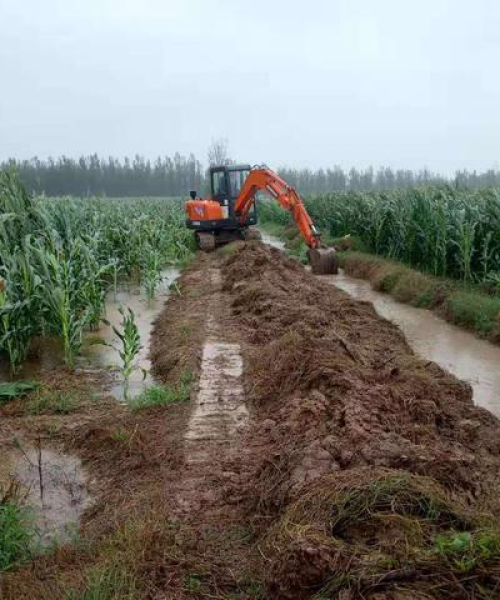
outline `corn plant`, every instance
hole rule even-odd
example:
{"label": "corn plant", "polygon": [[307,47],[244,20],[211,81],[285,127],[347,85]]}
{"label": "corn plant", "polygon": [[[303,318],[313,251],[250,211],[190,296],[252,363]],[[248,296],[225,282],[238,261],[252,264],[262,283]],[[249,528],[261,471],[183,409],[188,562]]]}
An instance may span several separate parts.
{"label": "corn plant", "polygon": [[135,368],[135,360],[141,349],[140,336],[138,328],[135,319],[135,314],[129,307],[126,312],[122,307],[118,310],[122,316],[121,331],[114,327],[113,330],[122,345],[118,350],[120,358],[122,362],[120,369],[124,380],[124,394],[125,400],[129,400],[129,385],[130,377]]}
{"label": "corn plant", "polygon": [[6,355],[12,370],[16,370],[29,353],[30,343],[34,336],[52,335],[61,339],[66,363],[73,367],[86,330],[97,328],[102,319],[107,291],[114,289],[116,295],[119,274],[144,280],[148,298],[153,298],[161,278],[161,272],[167,265],[185,261],[193,251],[193,237],[184,226],[181,202],[171,199],[119,199],[31,198],[14,172],[0,173],[0,277],[3,281],[0,297],[0,355]]}
{"label": "corn plant", "polygon": [[144,257],[141,270],[142,274],[142,280],[144,284],[148,300],[154,299],[157,286],[160,284],[163,278],[161,273],[162,267],[160,252],[152,247],[148,244],[144,249]]}
{"label": "corn plant", "polygon": [[48,324],[50,332],[62,338],[64,350],[64,357],[66,362],[70,367],[74,366],[75,358],[82,344],[83,330],[90,321],[90,313],[88,308],[82,309],[77,308],[76,298],[78,294],[78,281],[74,276],[71,263],[67,262],[64,258],[40,251],[38,255],[42,271],[47,278],[48,285],[43,298],[43,304],[45,312],[45,320]]}
{"label": "corn plant", "polygon": [[[500,191],[494,189],[478,191],[459,189],[444,185],[382,192],[341,192],[306,198],[305,202],[308,212],[323,232],[335,237],[351,234],[361,240],[368,251],[401,261],[435,275],[450,277],[467,281],[486,282],[489,272],[500,272]],[[260,218],[287,225],[292,222],[289,214],[279,209],[276,204],[260,203]]]}

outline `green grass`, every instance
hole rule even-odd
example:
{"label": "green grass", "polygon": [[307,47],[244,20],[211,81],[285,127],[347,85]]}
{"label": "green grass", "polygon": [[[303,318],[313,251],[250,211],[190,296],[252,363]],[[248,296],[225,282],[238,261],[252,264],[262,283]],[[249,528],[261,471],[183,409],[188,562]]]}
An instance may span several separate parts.
{"label": "green grass", "polygon": [[0,572],[10,569],[26,561],[30,558],[30,547],[34,531],[32,528],[28,511],[25,507],[20,506],[12,499],[0,502]]}
{"label": "green grass", "polygon": [[67,414],[77,409],[81,405],[81,400],[74,392],[49,391],[51,392],[43,392],[36,394],[29,400],[28,406],[28,410],[32,415],[49,414]]}
{"label": "green grass", "polygon": [[122,429],[117,429],[111,433],[111,437],[114,441],[119,442],[124,442],[128,440],[129,439],[129,435],[127,431]]}
{"label": "green grass", "polygon": [[8,382],[0,383],[0,405],[4,404],[11,400],[24,396],[37,389],[40,385],[39,383],[29,380],[21,380],[14,382]]}
{"label": "green grass", "polygon": [[481,295],[473,292],[469,292],[455,291],[450,294],[446,301],[446,310],[450,321],[454,323],[475,331],[482,336],[487,337],[494,333],[500,321],[500,298]]}
{"label": "green grass", "polygon": [[446,535],[437,536],[433,548],[434,553],[442,557],[460,573],[468,573],[483,564],[487,564],[489,560],[496,559],[500,556],[500,536],[498,532],[486,531],[481,531],[473,533],[466,531],[464,532],[451,532]]}
{"label": "green grass", "polygon": [[90,571],[86,584],[79,589],[68,590],[63,600],[138,600],[140,598],[134,578],[122,568],[119,566],[108,566],[99,568],[95,568]]}
{"label": "green grass", "polygon": [[190,373],[186,372],[183,376],[180,382],[176,385],[154,385],[146,389],[140,394],[128,400],[128,404],[131,410],[136,411],[152,407],[165,406],[187,402],[190,398],[190,394],[192,377]]}

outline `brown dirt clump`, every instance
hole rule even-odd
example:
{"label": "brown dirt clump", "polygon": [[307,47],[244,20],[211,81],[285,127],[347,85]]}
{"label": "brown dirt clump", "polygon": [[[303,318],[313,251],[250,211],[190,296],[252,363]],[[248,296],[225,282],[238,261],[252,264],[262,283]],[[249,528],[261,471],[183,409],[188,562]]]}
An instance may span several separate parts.
{"label": "brown dirt clump", "polygon": [[194,374],[197,370],[200,362],[201,348],[205,333],[206,303],[203,287],[206,282],[203,267],[208,265],[209,259],[202,255],[196,265],[188,268],[177,282],[177,291],[173,291],[167,302],[167,309],[160,314],[155,321],[151,335],[150,357],[154,376],[163,382],[176,383],[189,371]]}

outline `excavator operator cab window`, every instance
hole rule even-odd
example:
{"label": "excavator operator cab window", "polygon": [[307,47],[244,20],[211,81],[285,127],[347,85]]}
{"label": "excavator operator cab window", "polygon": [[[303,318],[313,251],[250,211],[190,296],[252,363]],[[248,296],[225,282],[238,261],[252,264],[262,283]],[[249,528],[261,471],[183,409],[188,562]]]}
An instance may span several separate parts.
{"label": "excavator operator cab window", "polygon": [[248,169],[244,169],[240,170],[235,170],[229,171],[230,189],[230,194],[232,199],[236,199],[239,195],[244,184],[246,179],[250,172]]}
{"label": "excavator operator cab window", "polygon": [[225,170],[212,171],[212,195],[214,199],[220,201],[226,198],[227,196],[226,175]]}

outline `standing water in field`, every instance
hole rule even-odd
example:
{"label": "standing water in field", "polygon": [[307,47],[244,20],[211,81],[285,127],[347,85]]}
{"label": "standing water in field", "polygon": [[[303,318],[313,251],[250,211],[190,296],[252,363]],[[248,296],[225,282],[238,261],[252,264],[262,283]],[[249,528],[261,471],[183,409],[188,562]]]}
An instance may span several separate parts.
{"label": "standing water in field", "polygon": [[[150,335],[153,321],[163,308],[166,299],[171,292],[169,288],[179,275],[179,269],[172,267],[161,272],[161,281],[156,289],[155,298],[149,300],[145,289],[136,282],[125,280],[118,283],[117,292],[110,290],[106,297],[104,317],[109,325],[102,323],[98,331],[86,333],[81,355],[76,358],[77,370],[98,374],[104,370],[110,370],[114,375],[113,383],[109,391],[116,399],[124,400],[124,381],[120,372],[121,360],[118,351],[120,347],[119,340],[114,332],[113,327],[121,330],[122,316],[119,311],[121,307],[133,309],[141,341],[141,348],[134,362],[136,367],[131,375],[129,383],[129,394],[132,398],[153,383],[149,372],[151,367],[149,359]],[[41,379],[48,370],[64,365],[61,342],[57,340],[48,338],[36,342],[36,355],[24,362],[14,379]],[[7,360],[0,362],[0,382],[12,379]]]}
{"label": "standing water in field", "polygon": [[94,369],[111,369],[115,374],[115,379],[110,392],[117,399],[124,400],[125,387],[123,378],[119,371],[121,360],[119,354],[120,342],[113,330],[113,326],[120,331],[122,318],[120,308],[130,308],[135,316],[135,320],[141,340],[141,348],[134,362],[135,367],[130,377],[129,384],[129,395],[132,397],[137,395],[153,382],[150,372],[151,364],[149,359],[150,335],[153,322],[162,309],[166,298],[172,293],[169,288],[179,276],[179,270],[175,268],[169,268],[161,273],[162,279],[156,290],[155,298],[149,300],[143,288],[139,284],[128,283],[120,284],[116,294],[112,291],[108,293],[105,306],[105,317],[109,324],[101,327],[98,332],[88,335],[78,362],[81,368],[90,371]]}
{"label": "standing water in field", "polygon": [[0,489],[7,490],[14,480],[19,488],[19,493],[24,500],[23,504],[30,508],[29,520],[36,533],[34,542],[44,547],[54,542],[67,542],[77,533],[79,521],[84,511],[90,504],[90,497],[87,491],[85,474],[79,458],[56,452],[45,448],[37,447],[14,438],[11,449],[3,453],[0,465]]}
{"label": "standing water in field", "polygon": [[[319,276],[325,281],[343,290],[356,299],[371,302],[378,314],[399,326],[413,350],[420,356],[436,363],[460,379],[467,381],[472,386],[474,402],[500,417],[500,348],[444,321],[428,310],[416,308],[393,300],[390,296],[373,290],[369,282],[348,276],[342,270],[338,275]],[[264,242],[279,249],[284,249],[284,243],[265,233],[263,237]]]}

